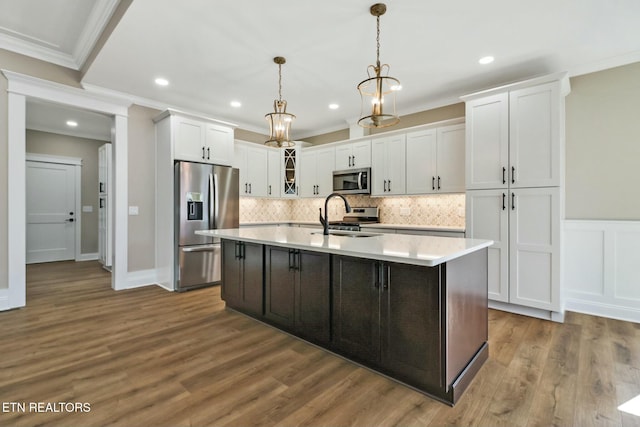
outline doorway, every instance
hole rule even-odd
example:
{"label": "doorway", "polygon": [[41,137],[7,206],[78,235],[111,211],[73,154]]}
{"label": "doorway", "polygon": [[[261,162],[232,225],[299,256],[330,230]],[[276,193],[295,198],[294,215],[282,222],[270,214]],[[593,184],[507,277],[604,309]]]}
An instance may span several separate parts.
{"label": "doorway", "polygon": [[113,127],[114,207],[113,243],[118,251],[114,251],[112,271],[112,288],[117,290],[126,288],[127,283],[128,229],[127,207],[128,191],[128,157],[127,122],[129,102],[92,93],[79,89],[8,71],[2,70],[8,82],[7,88],[8,110],[8,197],[11,202],[7,213],[8,221],[8,258],[7,263],[8,289],[5,307],[10,308],[18,308],[26,305],[26,152],[25,145],[26,123],[26,98],[38,99],[105,114],[113,117]]}
{"label": "doorway", "polygon": [[81,177],[80,179],[81,159],[27,154],[26,169],[26,264],[58,261],[75,260],[80,249],[76,243],[80,241],[81,217],[79,208]]}

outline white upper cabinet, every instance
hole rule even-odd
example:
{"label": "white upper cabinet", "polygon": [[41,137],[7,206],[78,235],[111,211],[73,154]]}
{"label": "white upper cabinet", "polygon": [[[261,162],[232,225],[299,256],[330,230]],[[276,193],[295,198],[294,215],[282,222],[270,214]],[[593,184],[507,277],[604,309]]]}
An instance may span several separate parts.
{"label": "white upper cabinet", "polygon": [[391,136],[372,139],[372,195],[377,196],[406,194],[406,175],[405,171],[406,157],[406,134],[400,134]]}
{"label": "white upper cabinet", "polygon": [[234,166],[238,168],[240,172],[239,177],[239,192],[240,196],[262,197],[266,197],[268,192],[267,183],[268,159],[267,149],[256,144],[235,142],[235,155]]}
{"label": "white upper cabinet", "polygon": [[366,140],[349,143],[343,143],[335,147],[335,170],[345,170],[355,168],[363,168],[371,166],[371,140]]}
{"label": "white upper cabinet", "polygon": [[195,119],[178,115],[172,115],[171,118],[174,135],[173,148],[173,156],[175,160],[180,160],[231,166],[233,162],[233,155],[234,151],[233,138],[234,132],[232,128]]}
{"label": "white upper cabinet", "polygon": [[508,188],[507,179],[509,163],[509,98],[507,92],[478,99],[471,100],[466,103],[466,189],[474,189]]}
{"label": "white upper cabinet", "polygon": [[561,185],[561,160],[564,111],[562,107],[564,100],[561,90],[562,82],[557,80],[526,87],[507,89],[500,93],[479,97],[474,97],[466,101],[467,134],[466,139],[466,189],[550,187]]}
{"label": "white upper cabinet", "polygon": [[267,197],[276,198],[280,198],[281,184],[280,186],[282,160],[280,150],[275,148],[268,149],[267,160]]}
{"label": "white upper cabinet", "polygon": [[406,194],[452,193],[464,191],[465,139],[465,124],[448,126],[407,133],[406,138]]}
{"label": "white upper cabinet", "polygon": [[209,123],[207,123],[205,129],[205,142],[206,156],[207,154],[206,162],[218,165],[230,166],[233,164],[234,152],[234,133],[233,129],[227,127]]}
{"label": "white upper cabinet", "polygon": [[335,162],[335,152],[333,148],[324,149],[303,150],[301,154],[300,165],[300,197],[325,197],[332,193],[332,178],[333,166]]}
{"label": "white upper cabinet", "polygon": [[549,83],[543,85],[512,91],[509,96],[510,129],[509,133],[510,147],[510,183],[512,188],[542,187],[560,186],[560,103],[559,88],[557,83]]}

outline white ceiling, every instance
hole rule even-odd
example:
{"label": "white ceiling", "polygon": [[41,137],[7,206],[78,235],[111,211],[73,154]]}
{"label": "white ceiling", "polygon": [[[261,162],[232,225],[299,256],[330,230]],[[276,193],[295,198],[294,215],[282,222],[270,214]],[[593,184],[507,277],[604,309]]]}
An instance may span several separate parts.
{"label": "white ceiling", "polygon": [[[113,119],[106,115],[34,99],[28,99],[26,106],[26,128],[28,129],[60,134],[103,141],[111,141],[111,132]],[[66,125],[67,121],[72,121],[78,124],[75,128]]]}
{"label": "white ceiling", "polygon": [[[283,67],[283,98],[288,101],[288,110],[298,116],[291,129],[297,139],[346,127],[360,115],[360,98],[355,86],[366,77],[366,67],[375,61],[375,18],[368,13],[373,0],[326,0],[316,3],[297,0],[255,0],[229,1],[193,0],[134,0],[84,76],[83,83],[89,90],[112,90],[140,97],[139,102],[161,108],[169,106],[236,123],[246,129],[267,133],[264,115],[272,110],[273,100],[277,98],[277,67],[272,61],[273,56],[286,56],[287,62]],[[402,81],[403,89],[396,98],[400,115],[457,102],[460,95],[536,75],[567,70],[571,76],[640,61],[640,0],[541,0],[526,3],[509,0],[464,1],[460,0],[386,0],[388,11],[381,19],[381,61],[391,64],[391,75]],[[47,0],[0,0],[0,39],[11,31],[63,46],[67,53],[76,51],[87,31],[88,3],[102,9],[117,6],[117,0]],[[168,78],[170,85],[161,89],[152,82],[157,76]],[[479,57],[495,55],[495,62],[485,66],[478,65]],[[241,101],[243,106],[237,110],[228,105],[231,100]],[[341,104],[339,110],[328,110],[329,102]],[[53,13],[54,5],[65,11]],[[81,66],[81,56],[73,60]]]}

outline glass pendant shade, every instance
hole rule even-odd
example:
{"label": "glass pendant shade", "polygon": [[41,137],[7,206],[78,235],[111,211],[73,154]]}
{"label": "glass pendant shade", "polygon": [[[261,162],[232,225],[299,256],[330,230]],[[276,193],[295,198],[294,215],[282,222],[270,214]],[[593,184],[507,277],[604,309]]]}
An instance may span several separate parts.
{"label": "glass pendant shade", "polygon": [[398,123],[400,119],[396,112],[396,93],[401,87],[399,80],[387,75],[380,75],[384,69],[388,74],[389,66],[385,64],[381,66],[369,66],[368,70],[374,70],[375,76],[363,80],[357,87],[360,93],[362,102],[361,113],[358,125],[368,128],[376,128],[392,126]]}
{"label": "glass pendant shade", "polygon": [[283,100],[281,95],[282,87],[282,78],[281,67],[287,60],[283,57],[275,57],[274,61],[278,66],[279,84],[278,99],[274,101],[274,112],[266,114],[265,118],[269,124],[269,139],[265,141],[265,145],[276,147],[291,147],[295,145],[294,141],[291,141],[289,136],[291,124],[296,116],[286,112],[287,102]]}
{"label": "glass pendant shade", "polygon": [[274,100],[274,112],[266,114],[265,118],[269,124],[269,140],[265,141],[265,145],[277,147],[290,147],[296,145],[292,140],[291,142],[289,135],[291,124],[295,118],[295,115],[286,112],[286,101],[282,100]]}
{"label": "glass pendant shade", "polygon": [[389,64],[380,64],[380,16],[386,12],[386,4],[378,3],[371,6],[370,13],[376,17],[377,26],[376,43],[376,61],[375,65],[369,65],[367,69],[368,78],[359,83],[357,88],[361,96],[361,114],[357,124],[366,128],[381,128],[396,125],[400,120],[396,112],[396,92],[401,89],[401,85],[398,79],[388,75],[389,71]]}

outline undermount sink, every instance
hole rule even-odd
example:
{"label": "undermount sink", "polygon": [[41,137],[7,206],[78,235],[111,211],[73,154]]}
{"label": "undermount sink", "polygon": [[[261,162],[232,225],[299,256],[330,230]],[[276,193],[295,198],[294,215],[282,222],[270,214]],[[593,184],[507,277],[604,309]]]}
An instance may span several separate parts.
{"label": "undermount sink", "polygon": [[[382,234],[372,233],[353,232],[343,231],[338,231],[330,230],[329,235],[339,236],[346,237],[362,238],[365,237],[373,237],[381,235]],[[323,234],[322,230],[318,232],[312,232],[309,234],[319,235],[323,235]]]}

